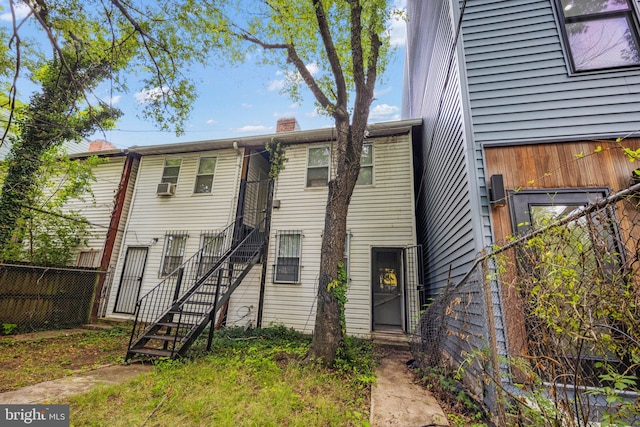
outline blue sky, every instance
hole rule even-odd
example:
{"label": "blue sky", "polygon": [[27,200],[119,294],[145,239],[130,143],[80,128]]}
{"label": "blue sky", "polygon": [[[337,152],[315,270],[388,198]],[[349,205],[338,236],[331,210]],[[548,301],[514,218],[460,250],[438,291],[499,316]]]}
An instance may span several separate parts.
{"label": "blue sky", "polygon": [[[108,85],[100,89],[97,95],[121,109],[125,113],[117,125],[116,129],[93,135],[90,139],[105,139],[119,148],[126,148],[135,145],[149,145],[247,136],[273,133],[278,119],[284,117],[295,117],[303,130],[322,128],[334,125],[332,120],[315,112],[314,99],[309,91],[303,92],[303,100],[300,104],[292,102],[288,95],[279,93],[284,81],[284,74],[278,69],[262,65],[257,65],[249,59],[242,66],[223,68],[218,66],[200,70],[195,76],[199,82],[196,87],[198,96],[184,134],[177,138],[175,133],[158,131],[153,124],[138,117],[145,93],[110,93]],[[392,39],[396,49],[386,73],[379,78],[370,116],[370,122],[396,120],[400,118],[403,77],[405,22],[399,21],[392,25]],[[404,7],[406,0],[395,0],[397,6]],[[6,9],[7,0],[1,0],[0,4]],[[7,17],[0,13],[0,21],[6,21]],[[20,90],[21,98],[25,99],[24,90]]]}

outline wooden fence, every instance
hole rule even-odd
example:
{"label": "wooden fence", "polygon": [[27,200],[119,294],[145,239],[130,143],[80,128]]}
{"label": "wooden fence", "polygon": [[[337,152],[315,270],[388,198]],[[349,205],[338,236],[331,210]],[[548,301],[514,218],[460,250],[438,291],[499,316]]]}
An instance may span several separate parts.
{"label": "wooden fence", "polygon": [[87,323],[98,279],[104,272],[100,272],[95,269],[81,268],[48,267],[28,265],[0,263],[0,330],[0,334],[11,332],[26,332],[34,330],[53,329],[74,327]]}

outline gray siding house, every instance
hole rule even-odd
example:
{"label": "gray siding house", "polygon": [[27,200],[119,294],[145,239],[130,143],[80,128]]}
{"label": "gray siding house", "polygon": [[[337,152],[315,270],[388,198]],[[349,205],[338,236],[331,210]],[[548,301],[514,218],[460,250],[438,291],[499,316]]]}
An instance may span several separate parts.
{"label": "gray siding house", "polygon": [[[637,163],[630,163],[621,148],[639,149],[640,145],[640,7],[635,0],[579,1],[575,0],[408,0],[408,22],[403,109],[404,118],[424,118],[416,186],[417,236],[424,249],[424,281],[431,297],[441,292],[448,283],[459,283],[471,270],[481,251],[522,232],[518,227],[527,211],[532,204],[585,204],[600,196],[628,188]],[[509,304],[495,284],[493,291],[495,327],[502,354],[513,354],[515,338],[510,336]],[[486,316],[485,321],[472,324],[463,336],[487,336]],[[508,196],[499,203],[490,202],[490,185],[503,186]],[[463,353],[463,339],[450,352]],[[478,307],[478,313],[486,313],[484,307]],[[482,306],[482,297],[473,300]],[[550,203],[549,194],[558,196]]]}

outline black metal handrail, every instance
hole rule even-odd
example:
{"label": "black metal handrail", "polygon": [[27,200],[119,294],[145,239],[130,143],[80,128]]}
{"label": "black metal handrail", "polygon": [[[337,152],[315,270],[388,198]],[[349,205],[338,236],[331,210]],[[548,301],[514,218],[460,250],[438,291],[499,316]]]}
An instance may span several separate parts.
{"label": "black metal handrail", "polygon": [[234,236],[235,231],[242,222],[241,216],[216,235],[223,237],[225,243],[216,248],[212,246],[216,244],[214,240],[202,247],[194,254],[168,275],[157,285],[139,299],[136,304],[135,318],[129,345],[144,335],[151,325],[164,314],[202,277],[202,262],[204,254],[220,261],[233,248]]}

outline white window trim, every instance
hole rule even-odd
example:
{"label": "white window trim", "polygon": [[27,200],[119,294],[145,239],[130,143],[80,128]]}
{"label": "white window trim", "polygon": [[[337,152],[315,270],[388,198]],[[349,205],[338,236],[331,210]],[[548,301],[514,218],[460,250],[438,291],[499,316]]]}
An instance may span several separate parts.
{"label": "white window trim", "polygon": [[165,158],[163,161],[163,168],[162,166],[160,181],[162,183],[169,182],[171,181],[165,181],[165,169],[167,166],[167,161],[176,160],[180,160],[180,164],[177,177],[176,178],[176,183],[173,184],[177,186],[180,180],[180,175],[182,171],[183,167],[183,159],[181,158]]}
{"label": "white window trim", "polygon": [[[307,147],[306,153],[305,164],[305,172],[304,189],[326,189],[328,183],[331,178],[332,168],[332,149],[331,145],[327,144],[318,145]],[[325,185],[319,186],[308,186],[308,173],[310,168],[309,163],[309,154],[310,150],[319,148],[328,148],[329,152],[328,165],[326,166],[327,170],[327,181]],[[318,169],[326,167],[324,166],[320,167],[310,167],[313,169]]]}
{"label": "white window trim", "polygon": [[[277,232],[277,235],[275,251],[275,263],[273,266],[273,283],[284,284],[301,284],[302,256],[302,248],[303,234],[301,230],[283,230]],[[278,279],[278,270],[280,254],[280,244],[282,236],[288,236],[291,235],[299,235],[298,257],[297,274],[296,280],[292,281]]]}
{"label": "white window trim", "polygon": [[[373,186],[375,183],[375,153],[374,146],[373,142],[363,143],[363,147],[368,145],[369,147],[370,145],[371,155],[371,164],[367,165],[364,165],[364,167],[369,168],[371,168],[371,183],[363,184],[356,183],[356,185],[362,187]],[[360,170],[364,169],[363,168],[363,166],[361,162]],[[359,180],[359,175],[358,178]]]}
{"label": "white window trim", "polygon": [[[214,155],[210,156],[203,156],[199,157],[197,162],[194,181],[193,190],[193,195],[199,196],[202,195],[209,195],[213,194],[213,190],[215,181],[215,178],[218,166],[218,157]],[[197,182],[199,176],[208,176],[212,175],[211,188],[209,192],[196,192],[196,188]],[[211,174],[200,174],[198,173],[200,166],[200,162],[202,158],[211,159],[211,158],[215,159],[215,163],[214,172]]]}
{"label": "white window trim", "polygon": [[179,238],[184,239],[180,249],[180,258],[181,256],[180,265],[184,262],[185,251],[187,242],[189,235],[187,232],[170,232],[165,235],[161,261],[159,273],[159,277],[166,277],[170,275],[173,271],[164,271],[167,258],[169,256],[167,253],[168,245],[168,241],[172,238]]}

